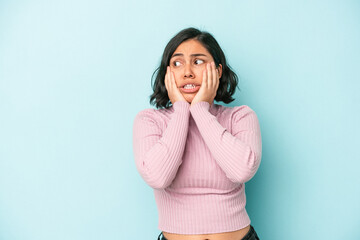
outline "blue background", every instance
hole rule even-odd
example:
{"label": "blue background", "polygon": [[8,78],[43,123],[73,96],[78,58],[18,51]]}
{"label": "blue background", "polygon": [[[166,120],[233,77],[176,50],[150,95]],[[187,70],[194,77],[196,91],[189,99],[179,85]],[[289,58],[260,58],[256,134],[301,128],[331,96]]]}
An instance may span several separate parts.
{"label": "blue background", "polygon": [[132,149],[132,123],[137,112],[150,107],[151,75],[159,63],[164,47],[171,37],[183,28],[193,26],[211,32],[221,45],[232,67],[240,77],[239,87],[230,106],[248,105],[257,113],[262,131],[263,149],[262,163],[255,177],[246,184],[247,209],[254,226],[261,239],[360,239],[360,163],[359,150],[360,96],[360,1],[192,1],[188,0],[174,1],[6,1],[0,2],[0,240],[29,240],[156,239],[159,232],[157,211],[152,190],[141,178],[135,167]]}

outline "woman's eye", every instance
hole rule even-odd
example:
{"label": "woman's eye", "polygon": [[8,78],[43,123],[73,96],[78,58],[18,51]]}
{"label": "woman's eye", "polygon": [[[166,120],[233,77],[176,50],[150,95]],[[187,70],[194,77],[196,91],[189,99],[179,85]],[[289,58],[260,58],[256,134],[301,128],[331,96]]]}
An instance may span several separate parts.
{"label": "woman's eye", "polygon": [[204,63],[204,61],[200,59],[196,59],[198,60],[195,60],[195,64],[199,64]]}
{"label": "woman's eye", "polygon": [[180,64],[180,62],[178,61],[174,61],[173,64],[175,66],[179,66]]}

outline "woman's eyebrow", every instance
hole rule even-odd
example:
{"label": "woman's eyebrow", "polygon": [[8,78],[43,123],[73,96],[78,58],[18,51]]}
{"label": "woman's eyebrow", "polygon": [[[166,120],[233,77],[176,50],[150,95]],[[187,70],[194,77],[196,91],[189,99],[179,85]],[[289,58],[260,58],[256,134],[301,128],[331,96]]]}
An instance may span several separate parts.
{"label": "woman's eyebrow", "polygon": [[[206,54],[199,53],[195,53],[197,54],[192,54],[189,56],[193,57],[202,56],[208,57],[207,56]],[[177,53],[173,54],[171,58],[178,56],[185,56],[181,53]]]}

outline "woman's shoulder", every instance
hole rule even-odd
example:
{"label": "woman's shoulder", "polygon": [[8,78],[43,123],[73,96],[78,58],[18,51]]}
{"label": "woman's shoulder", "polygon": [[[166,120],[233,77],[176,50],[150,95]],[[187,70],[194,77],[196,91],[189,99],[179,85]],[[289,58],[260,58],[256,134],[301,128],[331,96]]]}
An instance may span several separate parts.
{"label": "woman's shoulder", "polygon": [[173,109],[171,108],[166,109],[166,108],[159,109],[151,108],[146,108],[144,109],[139,111],[135,116],[135,120],[140,120],[145,118],[150,119],[156,121],[160,121],[166,119],[168,115],[170,115],[173,111]]}
{"label": "woman's shoulder", "polygon": [[218,105],[219,111],[218,113],[229,115],[231,116],[236,115],[245,115],[249,113],[255,113],[255,112],[250,106],[246,105],[232,106],[228,106]]}
{"label": "woman's shoulder", "polygon": [[221,109],[218,111],[218,119],[222,119],[221,121],[229,122],[227,123],[232,126],[233,124],[242,123],[247,121],[254,122],[258,121],[258,119],[257,115],[253,109],[249,106],[248,105],[230,106],[222,106],[222,104],[219,108]]}

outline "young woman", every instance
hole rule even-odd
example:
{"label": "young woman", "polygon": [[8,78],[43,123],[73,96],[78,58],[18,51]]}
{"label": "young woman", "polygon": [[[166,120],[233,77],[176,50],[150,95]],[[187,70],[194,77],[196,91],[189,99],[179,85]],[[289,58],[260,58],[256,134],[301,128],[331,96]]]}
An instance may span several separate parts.
{"label": "young woman", "polygon": [[154,72],[155,78],[153,85],[154,92],[150,97],[150,103],[155,104],[157,109],[148,108],[139,112],[135,118],[133,128],[133,144],[136,167],[142,177],[149,186],[153,188],[159,215],[160,240],[224,240],[259,239],[252,225],[246,210],[245,183],[253,177],[260,165],[262,148],[260,128],[257,116],[251,108],[245,105],[230,107],[215,104],[214,100],[228,103],[234,100],[232,97],[238,82],[236,74],[231,70],[219,45],[212,35],[194,28],[188,28],[181,31],[172,38],[165,48],[159,68]]}

